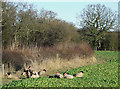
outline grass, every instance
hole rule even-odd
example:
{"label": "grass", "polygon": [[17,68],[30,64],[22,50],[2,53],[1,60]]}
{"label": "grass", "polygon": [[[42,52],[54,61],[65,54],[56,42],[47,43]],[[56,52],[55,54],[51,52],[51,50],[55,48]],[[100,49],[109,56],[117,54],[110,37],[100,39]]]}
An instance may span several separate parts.
{"label": "grass", "polygon": [[[52,47],[43,47],[37,48],[39,47],[34,47],[18,49],[18,48],[11,50],[9,47],[3,50],[3,54],[2,57],[3,57],[2,61],[5,67],[5,72],[9,71],[13,72],[19,70],[22,72],[24,71],[21,69],[27,68],[25,67],[32,66],[34,70],[35,71],[41,71],[42,69],[46,69],[48,74],[49,73],[55,71],[56,69],[60,69],[64,68],[64,70],[68,69],[69,68],[73,68],[78,67],[92,63],[94,63],[96,61],[94,57],[93,56],[94,52],[90,46],[86,43],[66,43],[62,44],[63,43],[56,45]],[[8,68],[8,63],[10,63],[10,68]]]}
{"label": "grass", "polygon": [[98,61],[103,62],[101,63],[106,62],[112,59],[118,59],[118,56],[119,52],[117,51],[95,51],[94,55],[97,60]]}
{"label": "grass", "polygon": [[2,81],[3,86],[5,84],[7,84],[13,81],[13,79],[11,79],[3,78]]}
{"label": "grass", "polygon": [[91,66],[81,67],[65,71],[68,72],[66,73],[72,74],[72,75],[77,73],[82,70],[84,71],[84,77],[82,78],[78,78],[74,77],[74,79],[69,79],[71,80],[66,79],[62,78],[64,79],[48,78],[46,77],[42,77],[38,78],[32,79],[33,78],[20,80],[18,81],[14,81],[9,84],[3,86],[6,87],[21,87],[19,86],[24,87],[117,87],[118,85],[118,63],[115,61],[111,62],[110,62],[102,64],[93,65]]}
{"label": "grass", "polygon": [[119,52],[103,51],[96,51],[95,54],[95,58],[96,56],[97,60],[106,61],[106,63],[91,65],[80,67],[72,69],[66,70],[66,72],[73,75],[74,74],[78,73],[80,71],[84,71],[84,75],[83,78],[78,78],[74,77],[74,79],[59,79],[53,78],[43,77],[32,79],[32,78],[20,80],[18,81],[14,81],[14,79],[11,83],[4,85],[3,84],[3,88],[8,87],[21,87],[19,86],[24,87],[118,87],[118,55],[117,57],[118,53]]}

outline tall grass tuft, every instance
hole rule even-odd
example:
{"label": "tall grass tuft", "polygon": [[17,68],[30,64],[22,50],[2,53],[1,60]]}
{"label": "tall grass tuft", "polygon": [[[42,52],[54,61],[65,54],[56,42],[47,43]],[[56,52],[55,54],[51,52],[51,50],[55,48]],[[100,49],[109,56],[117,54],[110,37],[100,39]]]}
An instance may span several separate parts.
{"label": "tall grass tuft", "polygon": [[64,70],[69,68],[73,68],[83,66],[92,63],[93,63],[97,60],[94,57],[94,52],[90,46],[86,43],[77,44],[73,43],[63,43],[65,44],[61,44],[51,47],[44,47],[36,48],[38,47],[32,48],[27,48],[23,50],[24,49],[18,50],[13,50],[7,49],[3,50],[3,61],[4,63],[8,63],[10,62],[15,65],[16,64],[20,65],[23,67],[20,69],[24,68],[24,63],[27,63],[27,67],[29,65],[33,66],[33,68],[35,71],[39,71],[43,69],[44,67],[47,71],[48,69],[48,74],[50,71],[54,71],[60,69],[64,69]]}

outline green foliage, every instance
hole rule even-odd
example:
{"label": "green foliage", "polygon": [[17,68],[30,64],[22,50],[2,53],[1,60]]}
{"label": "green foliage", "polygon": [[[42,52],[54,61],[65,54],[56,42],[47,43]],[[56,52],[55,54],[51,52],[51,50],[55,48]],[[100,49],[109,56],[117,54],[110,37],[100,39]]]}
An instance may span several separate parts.
{"label": "green foliage", "polygon": [[118,56],[119,52],[115,51],[95,51],[95,58],[99,60],[107,61],[111,59],[117,60],[118,58]]}
{"label": "green foliage", "polygon": [[[116,31],[106,31],[108,32],[103,32],[101,36],[100,34],[101,39],[100,37],[99,41],[96,42],[96,46],[97,50],[108,50],[115,51],[119,50],[119,42],[120,42],[118,38],[119,38],[119,36],[120,32]],[[81,36],[83,41],[88,41],[91,46],[92,47],[94,48],[93,42],[94,44],[93,40],[94,40],[92,36],[90,36],[90,37],[86,35],[88,33],[86,33],[88,29],[82,28],[84,29],[79,29],[78,32]]]}
{"label": "green foliage", "polygon": [[[118,41],[119,43],[118,38],[118,32],[114,32],[109,34],[108,32],[109,36],[109,42],[110,42],[109,46],[110,50],[116,51],[117,49],[118,51]],[[107,37],[107,39],[108,39],[108,38]]]}
{"label": "green foliage", "polygon": [[[69,36],[71,41],[72,38],[74,38],[79,35],[76,31],[76,28],[73,26],[65,22],[56,20],[47,24],[43,24],[43,30],[42,28],[43,32],[42,30],[41,35],[37,34],[39,35],[36,35],[40,37],[37,37],[37,43],[42,45],[45,46],[51,46],[55,45],[60,42],[64,42],[64,41],[68,40]],[[73,33],[75,37],[72,36]]]}
{"label": "green foliage", "polygon": [[16,18],[16,13],[17,15],[16,10],[17,8],[16,7],[18,6],[11,2],[6,3],[8,2],[2,2],[2,11],[3,9],[2,14],[2,23],[3,27],[2,28],[2,41],[5,48],[7,45],[10,45],[13,39],[15,30]]}
{"label": "green foliage", "polygon": [[40,12],[36,11],[32,5],[28,5],[27,3],[14,3],[4,2],[3,5],[2,10],[3,8],[3,21],[2,19],[3,27],[3,33],[3,47],[5,48],[8,46],[14,48],[12,49],[25,46],[29,47],[32,46],[53,46],[61,42],[70,41],[77,42],[81,41],[79,40],[80,36],[77,32],[75,27],[71,24],[61,20],[57,19],[56,18],[57,13],[43,9],[40,10]]}
{"label": "green foliage", "polygon": [[85,29],[86,29],[84,35],[85,35],[85,39],[89,41],[92,46],[93,46],[95,50],[97,49],[97,45],[99,41],[104,40],[104,36],[103,33],[110,30],[111,29],[116,29],[117,27],[117,17],[116,13],[109,8],[108,9],[105,5],[97,4],[92,4],[90,5],[89,5],[85,8],[83,10],[78,17],[78,19],[80,22],[80,26],[82,26],[84,30]]}
{"label": "green foliage", "polygon": [[21,87],[19,86],[24,87],[118,87],[118,58],[115,56],[117,55],[116,52],[112,52],[108,51],[110,52],[95,52],[95,54],[100,54],[102,57],[102,55],[107,58],[108,57],[111,55],[111,57],[114,56],[115,58],[116,59],[112,58],[106,63],[102,64],[98,64],[94,65],[85,66],[73,69],[67,70],[66,72],[73,75],[79,72],[80,71],[84,71],[84,76],[82,78],[78,78],[74,77],[73,79],[66,79],[62,78],[64,79],[51,78],[43,77],[37,78],[31,79],[33,78],[18,80],[20,81],[13,81],[9,84],[3,85],[3,88],[14,87]]}

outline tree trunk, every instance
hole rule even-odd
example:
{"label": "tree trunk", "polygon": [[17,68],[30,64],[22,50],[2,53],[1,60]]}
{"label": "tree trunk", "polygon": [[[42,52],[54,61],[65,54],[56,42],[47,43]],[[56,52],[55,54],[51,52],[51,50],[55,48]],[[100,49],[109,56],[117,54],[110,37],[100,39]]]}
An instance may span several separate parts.
{"label": "tree trunk", "polygon": [[96,37],[94,37],[93,46],[95,51],[96,49],[97,51],[97,44]]}

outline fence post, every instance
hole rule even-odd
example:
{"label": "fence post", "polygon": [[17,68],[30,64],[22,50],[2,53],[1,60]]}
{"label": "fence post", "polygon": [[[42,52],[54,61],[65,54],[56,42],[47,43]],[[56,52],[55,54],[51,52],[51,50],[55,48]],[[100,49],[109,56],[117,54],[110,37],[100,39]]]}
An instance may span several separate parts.
{"label": "fence post", "polygon": [[2,74],[4,77],[4,64],[2,64]]}
{"label": "fence post", "polygon": [[26,70],[27,63],[24,63],[24,67]]}
{"label": "fence post", "polygon": [[10,69],[10,64],[8,62],[8,67],[7,71],[11,71],[10,70],[9,67]]}
{"label": "fence post", "polygon": [[12,71],[11,61],[10,64],[10,71]]}
{"label": "fence post", "polygon": [[11,68],[11,63],[12,62],[8,63],[8,71],[12,71]]}
{"label": "fence post", "polygon": [[[2,63],[0,63],[0,72],[1,70],[0,75],[0,85],[2,85],[2,75],[3,77],[2,72]],[[0,88],[1,88],[1,87],[0,86]]]}
{"label": "fence post", "polygon": [[56,54],[56,60],[60,59],[59,58],[59,54]]}

